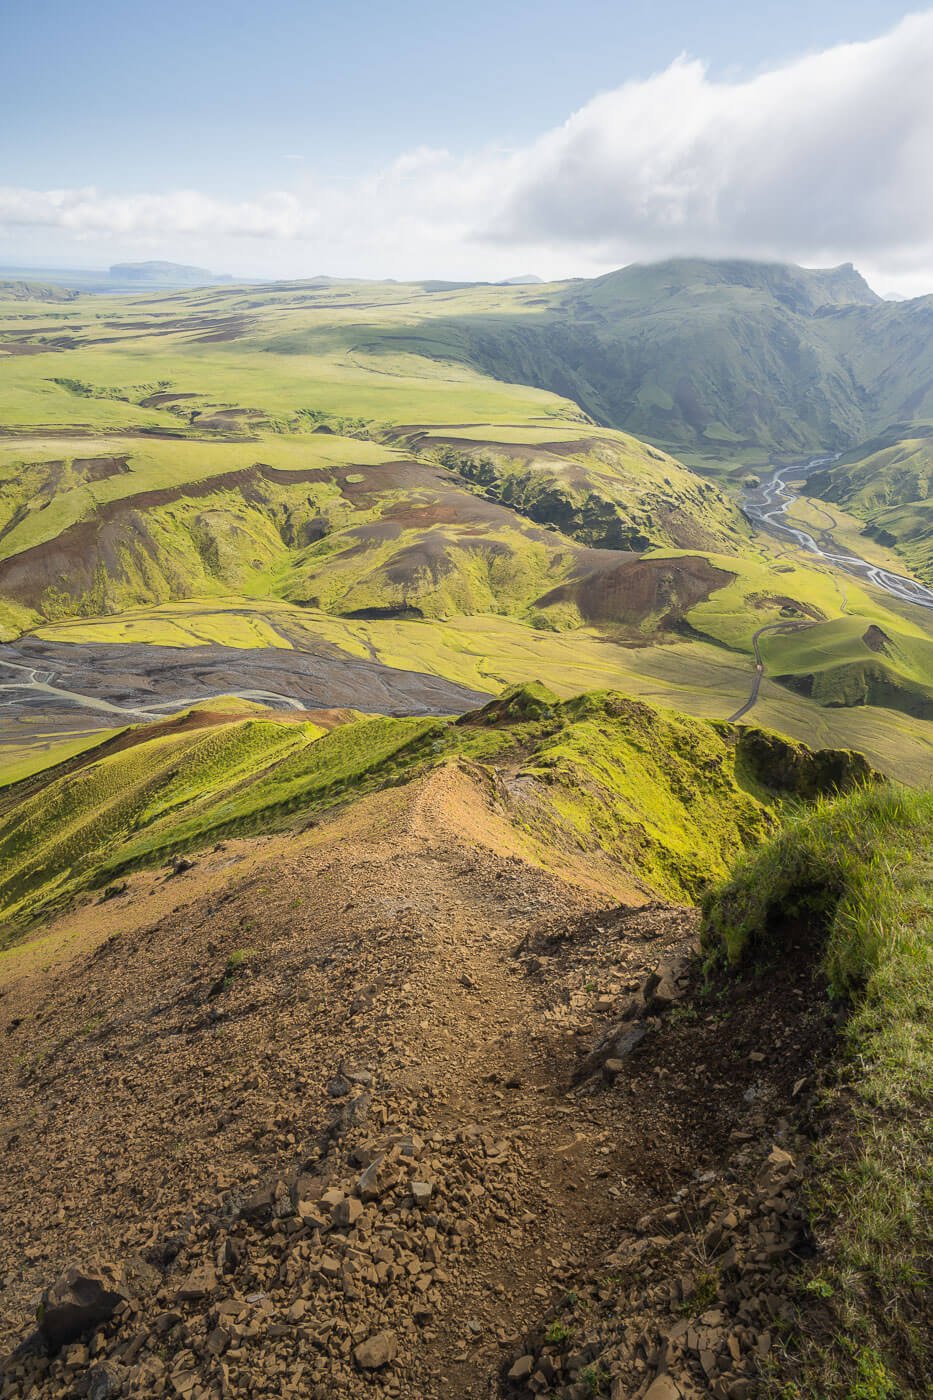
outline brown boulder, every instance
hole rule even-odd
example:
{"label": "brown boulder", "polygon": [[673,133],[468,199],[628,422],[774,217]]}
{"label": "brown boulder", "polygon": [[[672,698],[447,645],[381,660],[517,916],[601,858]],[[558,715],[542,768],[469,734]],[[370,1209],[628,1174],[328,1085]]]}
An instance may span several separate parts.
{"label": "brown boulder", "polygon": [[645,1394],[644,1400],[681,1400],[682,1391],[669,1375],[659,1375],[652,1383]]}
{"label": "brown boulder", "polygon": [[353,1353],[356,1363],[361,1369],[368,1370],[380,1369],[394,1360],[397,1353],[397,1344],[394,1334],[387,1332],[380,1332],[370,1337],[355,1347]]}
{"label": "brown boulder", "polygon": [[196,1301],[212,1295],[216,1291],[217,1283],[215,1271],[212,1265],[208,1262],[203,1262],[192,1269],[182,1282],[177,1291],[177,1299],[184,1301]]}
{"label": "brown boulder", "polygon": [[43,1293],[38,1312],[39,1332],[49,1348],[57,1351],[63,1346],[92,1331],[102,1323],[112,1318],[118,1307],[129,1299],[124,1272],[118,1266],[106,1263],[84,1269],[72,1265]]}
{"label": "brown boulder", "polygon": [[395,1152],[379,1155],[359,1177],[356,1190],[362,1201],[377,1201],[396,1185],[399,1174],[395,1162]]}

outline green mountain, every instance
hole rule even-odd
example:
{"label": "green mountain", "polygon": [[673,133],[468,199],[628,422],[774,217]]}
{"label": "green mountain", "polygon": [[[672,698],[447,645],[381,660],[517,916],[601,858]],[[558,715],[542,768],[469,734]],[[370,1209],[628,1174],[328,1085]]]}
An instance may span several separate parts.
{"label": "green mountain", "polygon": [[496,377],[535,384],[574,399],[596,420],[624,429],[679,454],[712,459],[776,453],[792,457],[851,446],[894,421],[933,415],[933,297],[893,304],[877,297],[851,265],[825,271],[738,261],[677,260],[648,266],[634,265],[593,280],[544,289],[520,314],[475,315],[458,321],[470,358]]}

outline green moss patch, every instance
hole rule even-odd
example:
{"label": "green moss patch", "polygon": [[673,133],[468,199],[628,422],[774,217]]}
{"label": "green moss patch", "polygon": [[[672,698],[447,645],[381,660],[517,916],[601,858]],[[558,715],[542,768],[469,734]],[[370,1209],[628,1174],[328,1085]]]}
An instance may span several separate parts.
{"label": "green moss patch", "polygon": [[874,786],[815,806],[739,864],[731,879],[707,899],[704,911],[704,940],[709,951],[735,966],[750,961],[765,965],[781,954],[788,927],[813,929],[814,952],[833,995],[845,1010],[838,1081],[825,1106],[811,1197],[814,1229],[823,1251],[811,1268],[822,1306],[830,1311],[834,1326],[813,1336],[803,1330],[800,1386],[788,1393],[798,1396],[882,1397],[927,1395],[931,1371],[928,1284],[933,1245],[933,1180],[930,1120],[933,1085],[933,795]]}

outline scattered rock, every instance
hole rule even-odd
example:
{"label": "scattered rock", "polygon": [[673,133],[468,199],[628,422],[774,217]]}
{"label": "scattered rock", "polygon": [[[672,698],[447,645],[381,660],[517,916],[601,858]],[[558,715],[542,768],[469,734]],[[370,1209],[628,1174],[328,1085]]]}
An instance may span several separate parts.
{"label": "scattered rock", "polygon": [[525,1381],[532,1375],[535,1367],[535,1355],[525,1354],[517,1359],[508,1372],[508,1380],[518,1383]]}
{"label": "scattered rock", "polygon": [[644,1400],[682,1400],[683,1393],[679,1386],[667,1375],[659,1375],[650,1385],[644,1396]]}
{"label": "scattered rock", "polygon": [[353,1354],[357,1365],[364,1370],[374,1370],[383,1368],[394,1360],[397,1354],[397,1342],[394,1334],[384,1331],[370,1337],[355,1347]]}
{"label": "scattered rock", "polygon": [[215,1270],[209,1262],[204,1262],[191,1271],[183,1281],[177,1291],[177,1298],[181,1301],[194,1301],[210,1296],[215,1292],[217,1285]]}
{"label": "scattered rock", "polygon": [[124,1393],[124,1384],[126,1376],[126,1368],[109,1361],[93,1366],[87,1375],[87,1400],[113,1400]]}
{"label": "scattered rock", "polygon": [[393,1187],[398,1178],[398,1173],[392,1154],[386,1153],[377,1157],[360,1176],[357,1183],[357,1191],[362,1201],[377,1201]]}

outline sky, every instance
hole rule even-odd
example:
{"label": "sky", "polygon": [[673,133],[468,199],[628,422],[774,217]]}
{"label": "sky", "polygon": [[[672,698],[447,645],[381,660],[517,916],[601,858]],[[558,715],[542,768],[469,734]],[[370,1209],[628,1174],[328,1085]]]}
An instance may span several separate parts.
{"label": "sky", "polygon": [[933,10],[874,0],[754,0],[628,0],[497,0],[342,0],[222,0],[0,0],[0,265],[103,268],[117,261],[165,258],[245,277],[345,276],[495,280],[530,272],[546,278],[596,274],[630,262],[691,255],[780,259],[818,267],[853,261],[882,293],[933,293]]}

